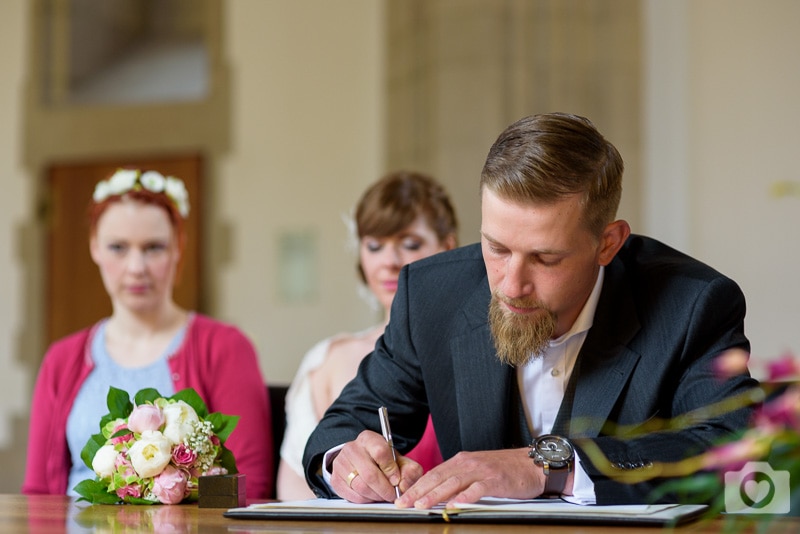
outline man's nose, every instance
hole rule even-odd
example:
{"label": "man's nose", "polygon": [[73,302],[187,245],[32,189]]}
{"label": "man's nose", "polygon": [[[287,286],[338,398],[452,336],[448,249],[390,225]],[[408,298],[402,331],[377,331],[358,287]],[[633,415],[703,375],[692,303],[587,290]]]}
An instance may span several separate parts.
{"label": "man's nose", "polygon": [[512,256],[506,264],[504,277],[501,285],[501,289],[504,295],[510,298],[519,298],[529,296],[533,290],[533,284],[529,274],[529,266],[523,258],[519,258]]}

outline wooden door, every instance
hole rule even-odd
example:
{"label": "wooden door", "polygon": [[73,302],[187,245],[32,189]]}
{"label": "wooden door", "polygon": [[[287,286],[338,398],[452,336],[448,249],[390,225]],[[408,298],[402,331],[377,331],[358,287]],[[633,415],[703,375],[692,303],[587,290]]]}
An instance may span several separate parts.
{"label": "wooden door", "polygon": [[128,167],[153,170],[180,178],[184,181],[189,194],[190,212],[186,222],[187,240],[182,269],[176,283],[174,296],[177,303],[188,310],[200,310],[201,284],[201,251],[202,235],[201,220],[202,206],[201,183],[203,166],[200,155],[189,155],[171,158],[138,158],[73,163],[53,165],[47,172],[48,214],[46,249],[46,332],[48,344],[68,334],[91,325],[111,313],[111,304],[96,266],[91,259],[89,249],[88,209],[96,182],[107,178],[120,167]]}

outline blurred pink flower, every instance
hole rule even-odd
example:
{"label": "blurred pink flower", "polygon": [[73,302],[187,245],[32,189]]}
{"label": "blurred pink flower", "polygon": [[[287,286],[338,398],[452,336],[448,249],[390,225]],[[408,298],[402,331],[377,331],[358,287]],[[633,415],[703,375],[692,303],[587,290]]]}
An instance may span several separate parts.
{"label": "blurred pink flower", "polygon": [[787,352],[777,359],[768,363],[767,365],[768,373],[768,380],[778,380],[790,378],[797,378],[800,374],[800,363],[792,354]]}
{"label": "blurred pink flower", "polygon": [[764,443],[763,439],[759,439],[759,436],[749,434],[736,441],[719,446],[708,451],[705,456],[704,467],[711,469],[740,470],[746,463],[758,458],[765,453],[765,444],[768,451],[769,445]]}
{"label": "blurred pink flower", "polygon": [[788,428],[800,432],[800,387],[796,386],[790,386],[774,399],[770,400],[757,409],[754,418],[754,423],[755,427],[762,431],[770,429]]}
{"label": "blurred pink flower", "polygon": [[152,492],[162,504],[176,504],[181,502],[187,495],[187,483],[189,476],[185,470],[176,468],[171,465],[167,465],[161,473],[154,478]]}

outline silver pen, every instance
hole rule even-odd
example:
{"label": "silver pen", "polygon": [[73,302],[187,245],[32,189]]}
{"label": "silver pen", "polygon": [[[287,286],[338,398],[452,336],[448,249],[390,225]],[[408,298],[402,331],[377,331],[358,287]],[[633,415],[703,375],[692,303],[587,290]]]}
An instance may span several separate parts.
{"label": "silver pen", "polygon": [[[381,406],[378,411],[381,425],[382,434],[391,449],[393,459],[397,464],[397,458],[389,422],[388,412],[386,406]],[[398,486],[394,486],[397,498],[402,497]]]}

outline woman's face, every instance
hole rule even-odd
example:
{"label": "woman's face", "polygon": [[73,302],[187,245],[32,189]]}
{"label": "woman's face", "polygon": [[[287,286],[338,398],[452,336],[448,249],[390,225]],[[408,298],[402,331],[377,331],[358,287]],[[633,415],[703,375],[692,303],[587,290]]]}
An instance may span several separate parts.
{"label": "woman's face", "polygon": [[423,217],[419,216],[414,222],[403,230],[391,236],[379,238],[366,235],[361,239],[359,253],[361,266],[369,288],[388,313],[397,288],[399,273],[402,267],[407,264],[453,247],[454,237],[446,243],[441,243],[436,234],[429,226]]}
{"label": "woman's face", "polygon": [[91,257],[99,268],[104,285],[116,310],[122,307],[134,312],[154,311],[171,300],[175,275],[180,256],[174,231],[164,208],[127,199],[109,206],[97,222],[96,231],[90,242]]}

